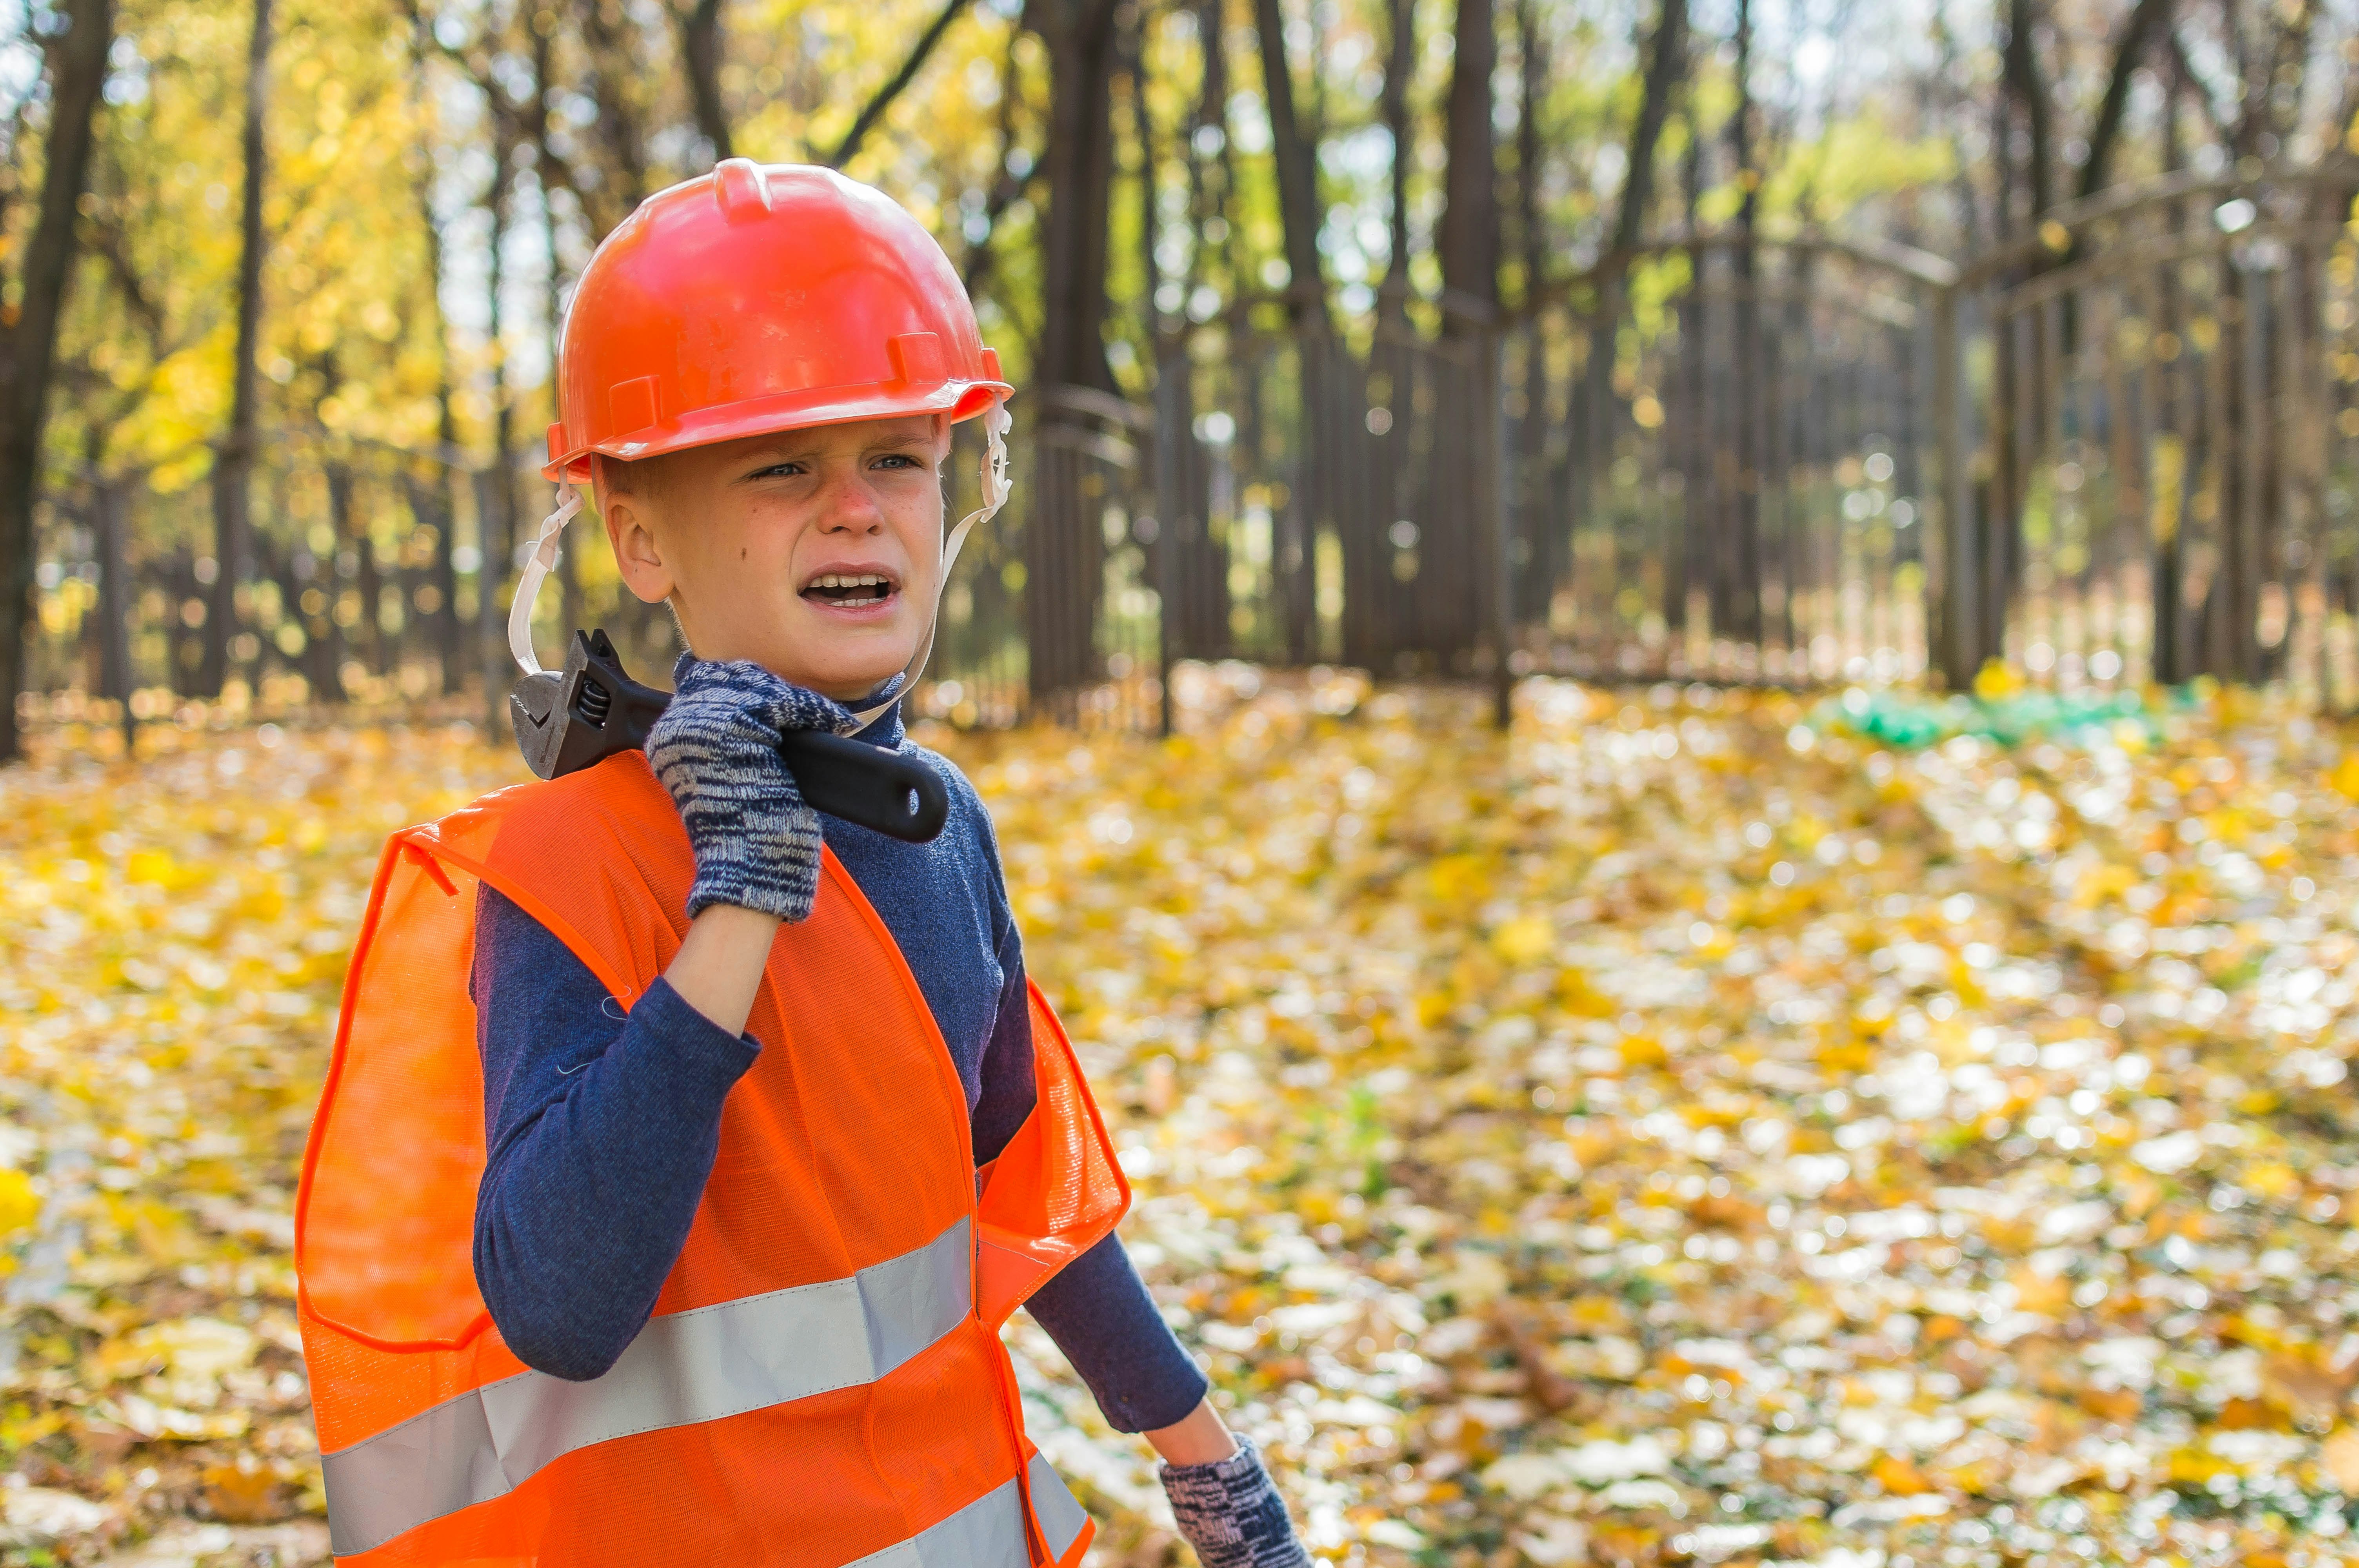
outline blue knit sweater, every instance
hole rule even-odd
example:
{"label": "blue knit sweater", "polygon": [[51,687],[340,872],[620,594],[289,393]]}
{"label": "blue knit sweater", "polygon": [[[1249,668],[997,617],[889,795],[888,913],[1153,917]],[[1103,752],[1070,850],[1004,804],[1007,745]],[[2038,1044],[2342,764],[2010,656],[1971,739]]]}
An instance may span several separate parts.
{"label": "blue knit sweater", "polygon": [[[488,885],[480,891],[473,976],[484,1068],[488,1158],[477,1205],[473,1263],[484,1301],[509,1347],[528,1365],[564,1379],[590,1379],[606,1371],[644,1325],[687,1236],[717,1152],[722,1103],[763,1046],[716,1027],[659,979],[626,1014],[564,944]],[[822,835],[892,932],[934,1015],[965,1089],[978,1162],[995,1158],[1029,1113],[1034,1100],[1033,1049],[1020,942],[1007,900],[990,820],[970,783],[949,761],[905,740],[897,708],[864,737],[929,763],[943,775],[951,800],[947,827],[932,843],[913,846],[824,816]],[[1056,1276],[1027,1303],[1120,1430],[1137,1432],[1176,1423],[1201,1400],[1208,1385],[1158,1314],[1117,1238],[1111,1236]]]}

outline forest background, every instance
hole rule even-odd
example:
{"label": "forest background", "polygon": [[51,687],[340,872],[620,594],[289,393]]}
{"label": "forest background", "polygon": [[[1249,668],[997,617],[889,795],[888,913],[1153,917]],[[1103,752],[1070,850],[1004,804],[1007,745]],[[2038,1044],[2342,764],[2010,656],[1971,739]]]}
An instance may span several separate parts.
{"label": "forest background", "polygon": [[[1033,0],[848,5],[708,0],[244,6],[77,0],[14,11],[0,69],[5,300],[1,324],[0,687],[77,690],[158,716],[193,698],[329,700],[500,687],[498,617],[542,489],[534,476],[566,289],[599,239],[647,193],[727,156],[828,161],[891,189],[942,238],[1020,385],[1113,393],[1143,406],[1191,324],[1328,325],[1364,351],[1375,331],[1443,339],[1551,297],[1633,323],[1583,371],[1658,424],[1631,365],[1692,263],[1641,251],[1659,232],[1826,232],[1960,257],[2042,232],[2043,213],[2142,177],[2331,163],[2359,110],[2350,19],[2323,0],[1862,5],[1854,0],[1693,0],[1655,7],[1569,0]],[[551,630],[606,618],[660,644],[665,631],[620,595],[601,551],[567,551]],[[14,751],[16,705],[0,703],[0,755]]]}

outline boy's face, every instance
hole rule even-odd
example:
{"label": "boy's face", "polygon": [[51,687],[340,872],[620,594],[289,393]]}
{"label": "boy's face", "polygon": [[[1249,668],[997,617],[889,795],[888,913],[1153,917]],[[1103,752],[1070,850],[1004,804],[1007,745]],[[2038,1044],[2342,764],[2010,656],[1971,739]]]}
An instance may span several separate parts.
{"label": "boy's face", "polygon": [[607,532],[625,581],[644,602],[671,600],[691,647],[700,659],[756,662],[784,678],[839,700],[858,700],[903,668],[919,650],[935,606],[943,511],[937,467],[948,449],[948,422],[922,415],[789,430],[665,455],[632,488],[601,495]]}

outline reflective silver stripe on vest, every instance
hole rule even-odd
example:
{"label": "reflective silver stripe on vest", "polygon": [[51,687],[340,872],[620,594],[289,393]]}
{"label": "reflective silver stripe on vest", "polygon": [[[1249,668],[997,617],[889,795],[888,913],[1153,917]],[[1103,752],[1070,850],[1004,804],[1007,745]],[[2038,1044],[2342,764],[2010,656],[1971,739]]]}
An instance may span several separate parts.
{"label": "reflective silver stripe on vest", "polygon": [[972,1310],[970,1221],[963,1217],[930,1243],[847,1277],[651,1319],[606,1375],[582,1383],[530,1370],[469,1391],[322,1460],[333,1551],[338,1557],[369,1551],[435,1519],[505,1494],[560,1456],[580,1448],[649,1431],[709,1422],[882,1379],[952,1330]]}
{"label": "reflective silver stripe on vest", "polygon": [[1061,1562],[1089,1523],[1087,1515],[1045,1456],[1036,1453],[1027,1465],[1027,1478],[1035,1517],[1053,1556]]}
{"label": "reflective silver stripe on vest", "polygon": [[857,1560],[844,1568],[1031,1568],[1023,1514],[1023,1499],[1016,1482],[1013,1478],[908,1541]]}

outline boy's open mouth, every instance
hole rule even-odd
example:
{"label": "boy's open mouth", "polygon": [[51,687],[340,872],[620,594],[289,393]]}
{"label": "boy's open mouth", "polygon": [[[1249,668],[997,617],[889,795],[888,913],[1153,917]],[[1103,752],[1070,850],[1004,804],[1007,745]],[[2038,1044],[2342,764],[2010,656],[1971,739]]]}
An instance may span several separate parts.
{"label": "boy's open mouth", "polygon": [[848,609],[878,604],[892,597],[898,588],[891,577],[876,573],[823,573],[813,579],[801,591],[801,596],[813,602],[832,608]]}

